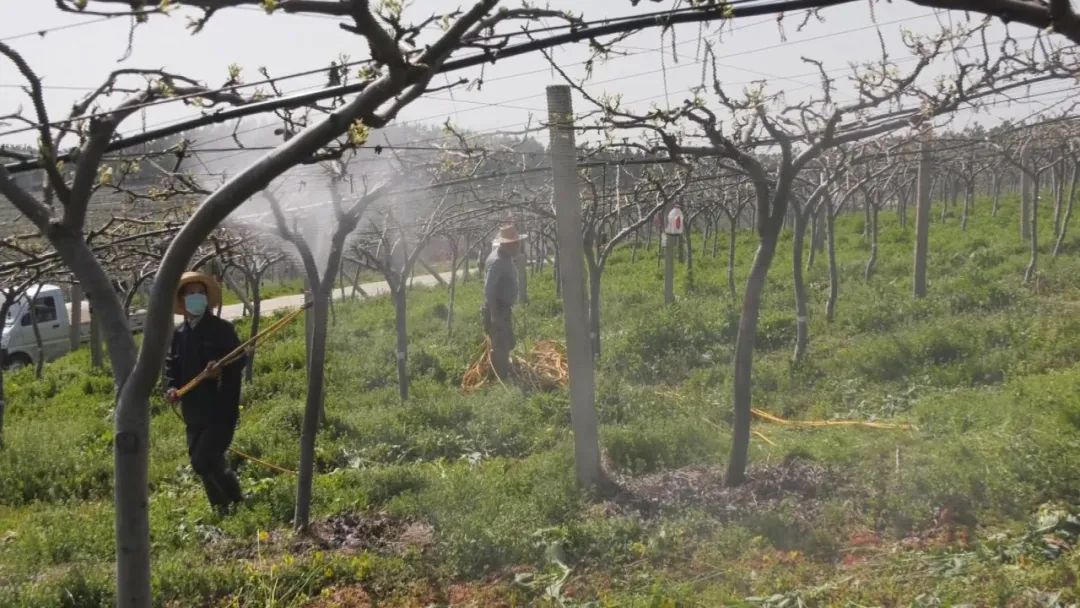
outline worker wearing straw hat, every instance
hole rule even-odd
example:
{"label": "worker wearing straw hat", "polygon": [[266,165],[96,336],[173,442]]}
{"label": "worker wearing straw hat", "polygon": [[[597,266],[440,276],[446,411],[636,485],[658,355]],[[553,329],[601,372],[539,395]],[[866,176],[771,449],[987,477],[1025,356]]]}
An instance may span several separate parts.
{"label": "worker wearing straw hat", "polygon": [[[243,496],[238,479],[227,463],[225,455],[231,444],[239,416],[241,374],[245,361],[244,356],[222,367],[216,363],[241,344],[232,324],[211,312],[222,303],[222,289],[214,277],[198,272],[185,272],[178,286],[174,303],[174,313],[184,316],[184,321],[175,329],[166,363],[167,399],[171,404],[180,401],[186,429],[188,452],[193,471],[201,477],[209,502],[218,512],[227,512],[232,504],[242,502]],[[176,391],[204,372],[208,378],[180,397]]]}
{"label": "worker wearing straw hat", "polygon": [[485,264],[485,295],[484,306],[482,310],[485,329],[491,343],[491,357],[493,368],[500,379],[508,379],[511,374],[510,353],[515,345],[512,323],[512,309],[518,295],[517,272],[513,258],[520,254],[522,242],[528,235],[519,234],[513,225],[503,225],[493,243],[493,250]]}

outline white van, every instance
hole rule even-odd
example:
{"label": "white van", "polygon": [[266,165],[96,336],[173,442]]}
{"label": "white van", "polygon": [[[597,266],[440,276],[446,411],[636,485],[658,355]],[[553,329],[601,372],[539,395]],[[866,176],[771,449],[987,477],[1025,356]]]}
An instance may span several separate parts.
{"label": "white van", "polygon": [[[64,290],[57,286],[44,284],[29,287],[8,310],[0,340],[0,362],[9,369],[35,364],[39,356],[43,356],[45,361],[51,361],[71,351],[70,330],[70,320]],[[80,343],[88,343],[90,335],[89,314],[81,314]],[[141,331],[145,321],[145,312],[141,311],[130,317],[131,328],[135,332]],[[41,348],[39,352],[33,326],[34,320],[31,314],[31,297],[33,297],[38,329],[41,339]]]}

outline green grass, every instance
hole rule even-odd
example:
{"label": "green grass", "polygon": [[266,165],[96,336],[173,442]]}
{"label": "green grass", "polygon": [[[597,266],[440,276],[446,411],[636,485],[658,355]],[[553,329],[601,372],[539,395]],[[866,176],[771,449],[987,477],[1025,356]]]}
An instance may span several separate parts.
{"label": "green grass", "polygon": [[[1047,543],[1046,536],[1076,543],[1080,498],[1080,289],[1076,239],[1057,260],[1044,253],[1038,285],[1021,284],[1028,249],[1017,238],[1015,200],[994,219],[982,203],[964,233],[955,217],[931,226],[930,297],[916,302],[910,295],[912,231],[883,214],[877,276],[861,278],[869,247],[861,235],[861,215],[841,218],[837,226],[841,292],[835,323],[824,321],[828,260],[821,254],[806,275],[812,308],[810,354],[798,367],[790,363],[795,333],[788,234],[775,261],[761,316],[754,381],[754,405],[788,418],[903,421],[917,426],[911,431],[835,427],[805,430],[755,422],[751,476],[804,462],[826,472],[813,495],[781,494],[751,505],[737,493],[702,501],[691,494],[659,513],[645,513],[580,491],[574,484],[569,410],[566,394],[526,394],[497,387],[465,396],[457,387],[480,339],[478,281],[459,289],[454,332],[447,334],[444,290],[417,290],[410,293],[409,324],[413,399],[402,405],[397,398],[392,307],[387,299],[336,304],[327,371],[327,424],[318,436],[315,515],[378,514],[431,526],[430,546],[392,551],[287,550],[259,540],[261,532],[285,537],[293,513],[293,477],[236,460],[252,505],[225,519],[212,514],[186,460],[181,423],[159,402],[154,403],[150,476],[156,606],[330,606],[341,593],[354,592],[385,605],[516,605],[622,606],[743,605],[1054,605],[1038,594],[1059,593],[1060,606],[1080,601],[1080,554]],[[693,286],[679,268],[676,306],[665,308],[655,252],[616,251],[604,277],[603,355],[598,368],[597,405],[606,460],[624,480],[724,466],[730,442],[732,349],[740,304],[727,295],[724,257],[701,254],[698,236]],[[0,596],[5,606],[99,606],[112,601],[111,381],[80,351],[50,365],[39,382],[27,370],[8,375],[5,447],[0,453]],[[303,346],[298,323],[258,353],[255,382],[246,388],[237,449],[290,468],[296,464],[304,395]],[[550,274],[529,276],[531,301],[516,317],[521,343],[561,336],[562,321]],[[740,234],[737,250],[739,290],[757,242],[751,234]]]}

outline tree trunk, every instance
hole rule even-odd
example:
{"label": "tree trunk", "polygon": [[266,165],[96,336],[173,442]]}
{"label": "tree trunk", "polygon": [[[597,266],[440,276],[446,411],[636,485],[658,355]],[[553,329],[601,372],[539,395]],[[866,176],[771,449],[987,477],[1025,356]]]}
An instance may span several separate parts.
{"label": "tree trunk", "polygon": [[911,196],[912,189],[910,186],[901,189],[900,197],[898,200],[898,215],[900,228],[906,228],[908,224],[908,216],[907,211]]}
{"label": "tree trunk", "polygon": [[[324,291],[328,294],[326,304],[327,324],[329,320],[332,292],[332,277],[330,277],[330,286],[323,288],[317,274],[317,270],[313,266],[304,270],[310,273],[305,281],[305,288],[304,295],[305,305],[320,297],[320,294]],[[305,347],[306,361],[306,374],[310,378],[312,374],[313,351],[314,347],[315,315],[314,306],[306,309],[304,316]],[[325,424],[325,405],[321,400],[318,409],[318,425]]]}
{"label": "tree trunk", "polygon": [[783,217],[775,219],[772,226],[767,226],[761,235],[759,245],[746,283],[741,317],[735,346],[734,365],[734,416],[732,442],[725,483],[729,487],[744,482],[747,465],[751,421],[753,357],[762,296],[767,276],[777,245],[779,230]]}
{"label": "tree trunk", "polygon": [[310,356],[307,377],[307,393],[300,445],[300,458],[294,522],[294,528],[300,532],[307,532],[310,522],[316,439],[322,410],[322,395],[325,370],[327,333],[330,293],[326,287],[316,292],[312,309],[312,327]]}
{"label": "tree trunk", "polygon": [[1020,173],[1021,204],[1020,207],[1020,222],[1021,242],[1025,242],[1029,239],[1031,231],[1030,224],[1031,192],[1031,177],[1023,169]]}
{"label": "tree trunk", "polygon": [[100,330],[100,322],[98,314],[91,308],[90,321],[90,342],[91,364],[93,369],[100,370],[104,364],[104,355],[102,349],[102,342]]}
{"label": "tree trunk", "polygon": [[328,306],[330,314],[330,321],[332,325],[336,326],[336,319],[335,298],[333,292],[333,276],[330,279],[330,296],[328,302]]}
{"label": "tree trunk", "polygon": [[[688,215],[688,220],[685,226],[684,236],[686,257],[686,267],[687,271],[686,280],[686,288],[687,292],[692,292],[694,287],[693,259],[692,234],[691,225],[693,220]],[[680,252],[684,250],[680,247]]]}
{"label": "tree trunk", "polygon": [[528,304],[528,287],[527,264],[526,255],[523,253],[515,258],[515,265],[518,272],[518,302],[522,304]]}
{"label": "tree trunk", "polygon": [[728,236],[729,240],[728,247],[727,270],[726,272],[729,292],[733,300],[738,297],[735,279],[736,236],[737,232],[737,215],[731,215],[729,218],[729,232]]}
{"label": "tree trunk", "polygon": [[701,251],[700,252],[701,257],[705,257],[708,253],[709,246],[708,246],[710,237],[711,238],[715,239],[714,228],[714,221],[713,223],[707,214],[705,217],[703,234]]}
{"label": "tree trunk", "polygon": [[1001,187],[1001,177],[999,172],[995,171],[992,177],[992,216],[996,217],[999,211]]}
{"label": "tree trunk", "polygon": [[803,253],[805,234],[808,222],[808,211],[800,209],[794,209],[793,215],[794,222],[792,258],[792,266],[795,302],[796,308],[796,343],[792,359],[794,364],[800,363],[804,357],[809,343],[807,297],[803,273]]}
{"label": "tree trunk", "polygon": [[864,280],[869,282],[875,270],[878,253],[878,243],[879,229],[878,220],[879,210],[876,205],[872,207],[871,216],[871,238],[870,255],[865,266],[864,273]]}
{"label": "tree trunk", "polygon": [[601,351],[601,265],[593,262],[587,256],[589,285],[590,292],[589,303],[590,336],[593,348],[593,356],[595,360],[599,360]]}
{"label": "tree trunk", "polygon": [[1073,166],[1068,189],[1068,197],[1060,230],[1057,235],[1052,257],[1056,257],[1059,253],[1065,238],[1071,217],[1075,200],[1078,174],[1080,170],[1080,164],[1074,164]]}
{"label": "tree trunk", "polygon": [[820,214],[819,210],[815,210],[810,217],[810,245],[806,267],[808,271],[813,268],[821,235],[820,218]]}
{"label": "tree trunk", "polygon": [[1065,171],[1063,163],[1056,164],[1052,171],[1054,203],[1054,215],[1053,234],[1059,234],[1063,210],[1063,200],[1065,189],[1064,185],[1065,177]]}
{"label": "tree trunk", "polygon": [[[960,189],[960,180],[952,180],[950,184],[950,189],[949,193],[950,201],[950,206],[954,211],[958,205]],[[945,221],[945,217],[943,215],[943,222]]]}
{"label": "tree trunk", "polygon": [[37,349],[37,356],[35,359],[35,378],[40,381],[43,376],[43,371],[45,360],[45,352],[37,317],[35,304],[31,301],[31,313],[32,327],[35,340],[35,345]]}
{"label": "tree trunk", "polygon": [[392,294],[395,308],[396,352],[396,359],[399,389],[399,395],[402,402],[406,402],[409,397],[409,378],[407,364],[408,343],[407,326],[407,303],[406,298],[407,290],[405,284],[406,275],[402,274]]}
{"label": "tree trunk", "polygon": [[826,207],[826,212],[825,216],[829,279],[829,294],[826,307],[826,321],[831,324],[835,318],[835,311],[838,298],[839,284],[839,277],[836,253],[835,226],[835,216],[831,207]]}
{"label": "tree trunk", "polygon": [[671,246],[670,239],[671,239],[670,235],[662,233],[659,239],[658,238],[659,244],[656,254],[657,269],[661,269],[663,268],[665,252],[666,248]]}
{"label": "tree trunk", "polygon": [[871,203],[869,194],[864,194],[863,198],[864,206],[864,226],[862,235],[864,239],[864,242],[869,242],[870,238],[870,224],[871,220],[870,217],[871,213],[870,211]]}
{"label": "tree trunk", "polygon": [[[7,362],[5,361],[0,361],[0,449],[4,448],[4,443],[3,439],[4,433],[4,417],[6,406],[6,395],[4,383],[4,368]],[[8,313],[12,303],[10,298],[5,297],[3,302],[0,306],[0,319],[6,319]]]}
{"label": "tree trunk", "polygon": [[[151,592],[148,465],[150,413],[148,396],[160,373],[161,363],[159,358],[138,375],[134,373],[138,350],[130,330],[129,319],[116,292],[112,288],[111,281],[80,234],[74,234],[55,226],[48,237],[66,265],[75,275],[89,296],[94,318],[103,330],[117,395],[114,417],[113,451],[114,455],[114,528],[116,549],[117,605],[121,607],[151,606]],[[150,337],[151,341],[164,341],[165,336]],[[101,347],[100,335],[97,348]]]}
{"label": "tree trunk", "polygon": [[[234,292],[238,296],[241,301],[242,307],[242,315],[246,315],[250,314],[250,303],[248,298],[250,294],[247,294],[236,286],[234,281],[230,279],[228,274],[225,274],[223,278],[226,286]],[[130,312],[131,302],[135,292],[134,288],[125,302],[125,306]],[[247,274],[251,271],[240,269],[240,271],[245,277],[245,282],[247,279]]]}
{"label": "tree trunk", "polygon": [[556,298],[560,298],[562,294],[562,279],[560,259],[560,248],[556,242],[554,249],[554,256],[553,277],[555,288],[555,294]]}
{"label": "tree trunk", "polygon": [[713,221],[713,237],[711,251],[711,256],[715,259],[718,254],[720,231],[720,219],[718,214]]}
{"label": "tree trunk", "polygon": [[1036,173],[1033,182],[1033,190],[1031,198],[1030,221],[1030,249],[1031,253],[1029,263],[1025,270],[1024,281],[1029,282],[1034,279],[1037,272],[1038,252],[1038,215],[1041,173]]}
{"label": "tree trunk", "polygon": [[357,264],[356,267],[352,282],[352,289],[351,298],[356,299],[359,293],[363,293],[359,286],[360,276],[363,268],[361,264]]}
{"label": "tree trunk", "polygon": [[664,247],[664,289],[665,305],[671,306],[675,302],[674,291],[675,251],[678,246],[679,236],[668,234],[664,240],[666,240],[666,247]]}
{"label": "tree trunk", "polygon": [[[69,317],[69,340],[71,353],[77,350],[81,347],[82,299],[82,291],[80,285],[74,281],[70,288],[70,296],[69,296],[71,311]],[[7,317],[5,312],[5,315],[0,315],[0,319]]]}
{"label": "tree trunk", "polygon": [[970,211],[972,206],[975,192],[975,186],[974,182],[970,182],[966,185],[963,212],[962,210],[961,228],[962,232],[966,232],[968,224]]}
{"label": "tree trunk", "polygon": [[421,258],[417,258],[416,261],[430,276],[436,280],[436,284],[444,287],[448,287],[447,281],[443,278],[439,272],[424,260]]}
{"label": "tree trunk", "polygon": [[923,142],[920,147],[920,157],[918,171],[916,221],[916,232],[914,260],[913,293],[916,298],[926,297],[927,289],[927,267],[929,242],[928,238],[931,209],[931,197],[932,168],[930,160],[930,146],[929,142]]}
{"label": "tree trunk", "polygon": [[345,263],[343,259],[338,265],[337,277],[339,294],[335,296],[338,298],[345,298],[345,278],[344,265]]}
{"label": "tree trunk", "polygon": [[30,297],[29,312],[31,319],[31,325],[35,340],[35,344],[37,351],[37,355],[34,360],[35,366],[35,376],[38,380],[42,379],[45,355],[44,349],[37,317],[37,299],[40,293],[41,285],[39,284],[33,295]]}
{"label": "tree trunk", "polygon": [[[257,274],[251,282],[250,288],[252,312],[250,332],[250,338],[254,338],[258,333],[260,328],[261,314],[261,287],[260,285],[261,277]],[[253,381],[254,365],[256,354],[256,347],[253,345],[248,352],[245,370],[245,380],[249,383]]]}
{"label": "tree trunk", "polygon": [[447,311],[446,328],[448,336],[452,335],[456,300],[456,294],[458,267],[459,258],[456,246],[451,248],[451,274],[449,282],[448,295],[448,304]]}

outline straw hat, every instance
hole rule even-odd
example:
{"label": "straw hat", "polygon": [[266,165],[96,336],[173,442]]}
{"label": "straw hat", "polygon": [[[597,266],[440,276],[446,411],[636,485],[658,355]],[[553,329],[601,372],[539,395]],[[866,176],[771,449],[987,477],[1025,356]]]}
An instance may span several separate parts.
{"label": "straw hat", "polygon": [[206,290],[208,303],[208,310],[218,307],[222,300],[222,295],[221,288],[217,281],[211,276],[200,272],[189,271],[184,273],[181,278],[176,290],[177,295],[174,299],[174,313],[178,315],[182,315],[186,312],[183,301],[179,296],[181,290],[187,285],[193,283],[199,283],[203,284]]}
{"label": "straw hat", "polygon": [[525,234],[519,234],[513,225],[505,225],[500,227],[498,236],[493,241],[493,245],[509,244],[519,242],[526,239],[529,235]]}

